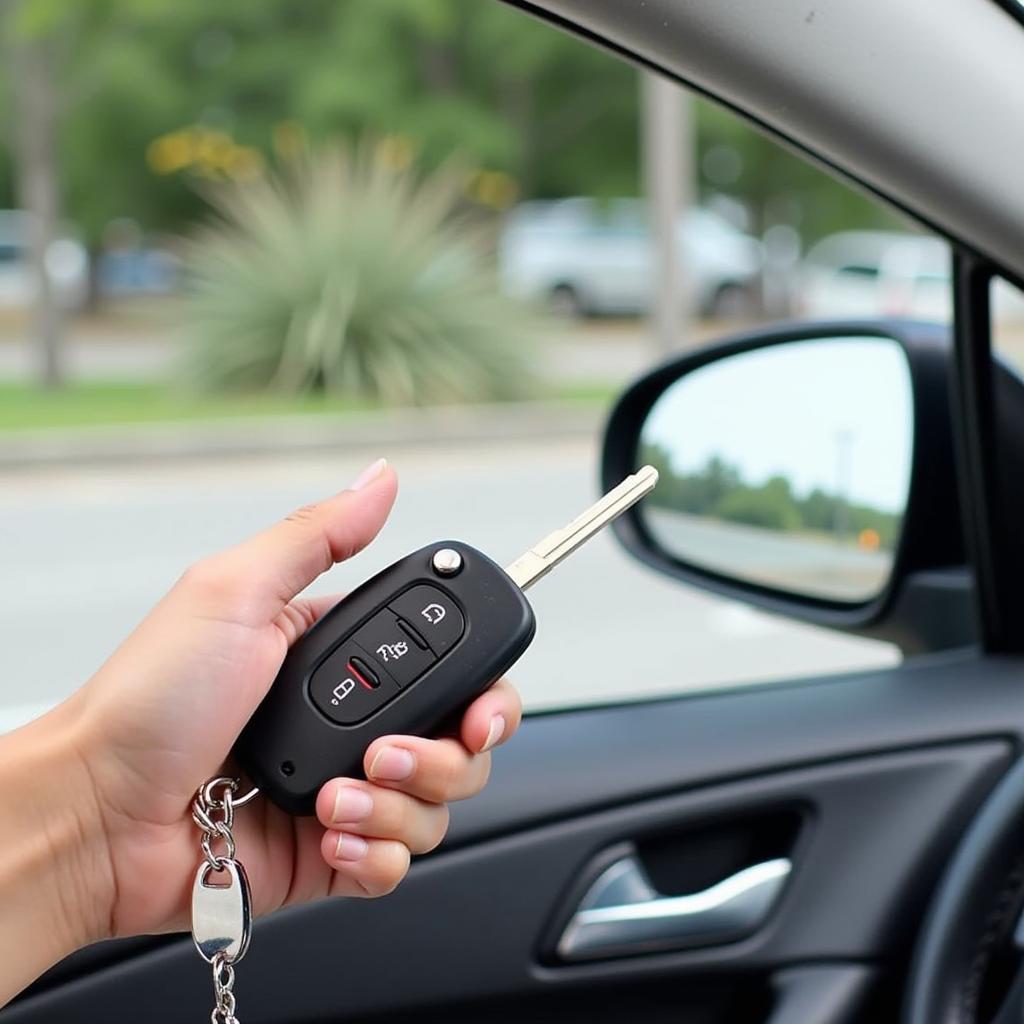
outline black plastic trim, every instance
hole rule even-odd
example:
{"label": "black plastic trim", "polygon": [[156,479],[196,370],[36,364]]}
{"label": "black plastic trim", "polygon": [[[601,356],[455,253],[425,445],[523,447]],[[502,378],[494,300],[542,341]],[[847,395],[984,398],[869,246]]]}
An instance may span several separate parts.
{"label": "black plastic trim", "polygon": [[957,412],[954,423],[961,487],[961,510],[966,529],[966,542],[975,576],[974,612],[981,642],[987,650],[1003,650],[1000,638],[1004,631],[1000,606],[996,562],[997,540],[993,529],[997,432],[993,385],[994,372],[990,335],[990,271],[974,257],[957,250],[954,254],[954,293],[956,368],[954,391]]}
{"label": "black plastic trim", "polygon": [[864,1004],[876,980],[876,972],[864,966],[850,965],[823,966],[792,968],[778,973],[771,981],[776,998],[775,1006],[767,1024],[851,1024],[860,1019]]}
{"label": "black plastic trim", "polygon": [[[966,252],[955,253],[954,268],[957,371],[954,378],[957,415],[953,418],[957,433],[963,511],[976,583],[976,616],[985,649],[995,652],[1024,652],[1024,587],[1024,535],[1018,525],[1024,504],[1024,453],[1019,439],[1024,438],[1024,414],[1016,397],[1022,386],[1020,377],[1006,366],[993,349],[991,294],[997,272],[991,264]],[[1019,282],[1006,276],[1006,280],[1019,288]]]}
{"label": "black plastic trim", "polygon": [[1024,30],[1024,6],[1017,0],[993,0],[997,5],[1005,11],[1017,22],[1022,26],[1022,30]]}

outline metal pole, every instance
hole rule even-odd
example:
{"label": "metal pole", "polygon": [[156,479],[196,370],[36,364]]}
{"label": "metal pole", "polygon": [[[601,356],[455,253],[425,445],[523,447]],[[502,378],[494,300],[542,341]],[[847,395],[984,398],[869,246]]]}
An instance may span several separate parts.
{"label": "metal pole", "polygon": [[58,98],[55,77],[57,69],[52,39],[23,29],[17,19],[23,19],[30,5],[25,1],[16,4],[7,3],[0,13],[8,14],[4,56],[13,70],[12,86],[14,170],[19,202],[26,214],[26,248],[36,293],[32,301],[30,328],[33,341],[38,348],[40,383],[47,388],[57,388],[63,380],[62,353],[63,316],[47,264],[47,254],[58,233],[60,206],[57,142]]}
{"label": "metal pole", "polygon": [[856,434],[850,429],[839,429],[835,435],[837,454],[837,473],[834,521],[834,531],[837,541],[844,542],[849,530],[849,516],[852,458],[852,449]]}
{"label": "metal pole", "polygon": [[694,135],[691,97],[682,88],[664,77],[646,71],[641,73],[642,137],[643,176],[651,224],[654,261],[654,276],[650,315],[652,332],[659,352],[672,352],[686,343],[690,332],[691,298],[686,269],[682,264],[678,228],[681,213],[694,201]]}

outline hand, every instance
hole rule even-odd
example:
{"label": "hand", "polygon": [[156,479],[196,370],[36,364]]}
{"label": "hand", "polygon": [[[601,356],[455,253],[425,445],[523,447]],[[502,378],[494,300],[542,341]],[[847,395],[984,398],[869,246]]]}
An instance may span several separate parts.
{"label": "hand", "polygon": [[[12,819],[18,835],[48,835],[47,861],[59,866],[60,907],[53,912],[65,948],[108,937],[187,928],[191,884],[199,858],[198,833],[188,812],[195,790],[210,776],[224,773],[223,762],[240,731],[271,685],[289,646],[333,604],[333,599],[296,597],[318,575],[364,548],[382,527],[396,496],[397,480],[383,460],[368,469],[352,488],[322,503],[304,508],[247,542],[193,565],[88,684],[47,716],[2,740],[0,764],[19,765],[9,779],[0,768],[0,830]],[[317,800],[317,818],[293,819],[261,799],[238,810],[235,825],[238,854],[250,876],[256,913],[324,896],[380,896],[392,891],[406,873],[411,855],[431,850],[442,840],[448,826],[447,802],[477,794],[488,779],[491,747],[509,738],[518,726],[521,708],[514,688],[502,680],[475,701],[464,715],[457,736],[433,740],[399,736],[380,737],[365,752],[366,780],[334,779],[324,785]],[[3,792],[20,794],[5,810]]]}

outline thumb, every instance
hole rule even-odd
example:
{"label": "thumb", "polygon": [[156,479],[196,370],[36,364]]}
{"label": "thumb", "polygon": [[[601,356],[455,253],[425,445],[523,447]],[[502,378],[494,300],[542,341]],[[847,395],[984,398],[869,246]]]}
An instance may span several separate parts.
{"label": "thumb", "polygon": [[275,525],[244,542],[202,562],[197,568],[200,579],[209,579],[213,585],[211,589],[219,611],[249,625],[260,626],[273,621],[296,595],[334,564],[349,559],[371,542],[386,521],[397,494],[397,477],[383,458],[369,466],[348,489],[323,501],[300,508]]}

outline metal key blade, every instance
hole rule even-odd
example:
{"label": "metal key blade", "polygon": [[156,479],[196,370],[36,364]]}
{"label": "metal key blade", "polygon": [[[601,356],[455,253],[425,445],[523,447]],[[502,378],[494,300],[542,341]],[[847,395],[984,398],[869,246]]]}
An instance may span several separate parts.
{"label": "metal key blade", "polygon": [[658,482],[658,471],[649,464],[628,477],[567,526],[551,533],[504,570],[522,590],[528,589],[595,534],[651,491]]}

